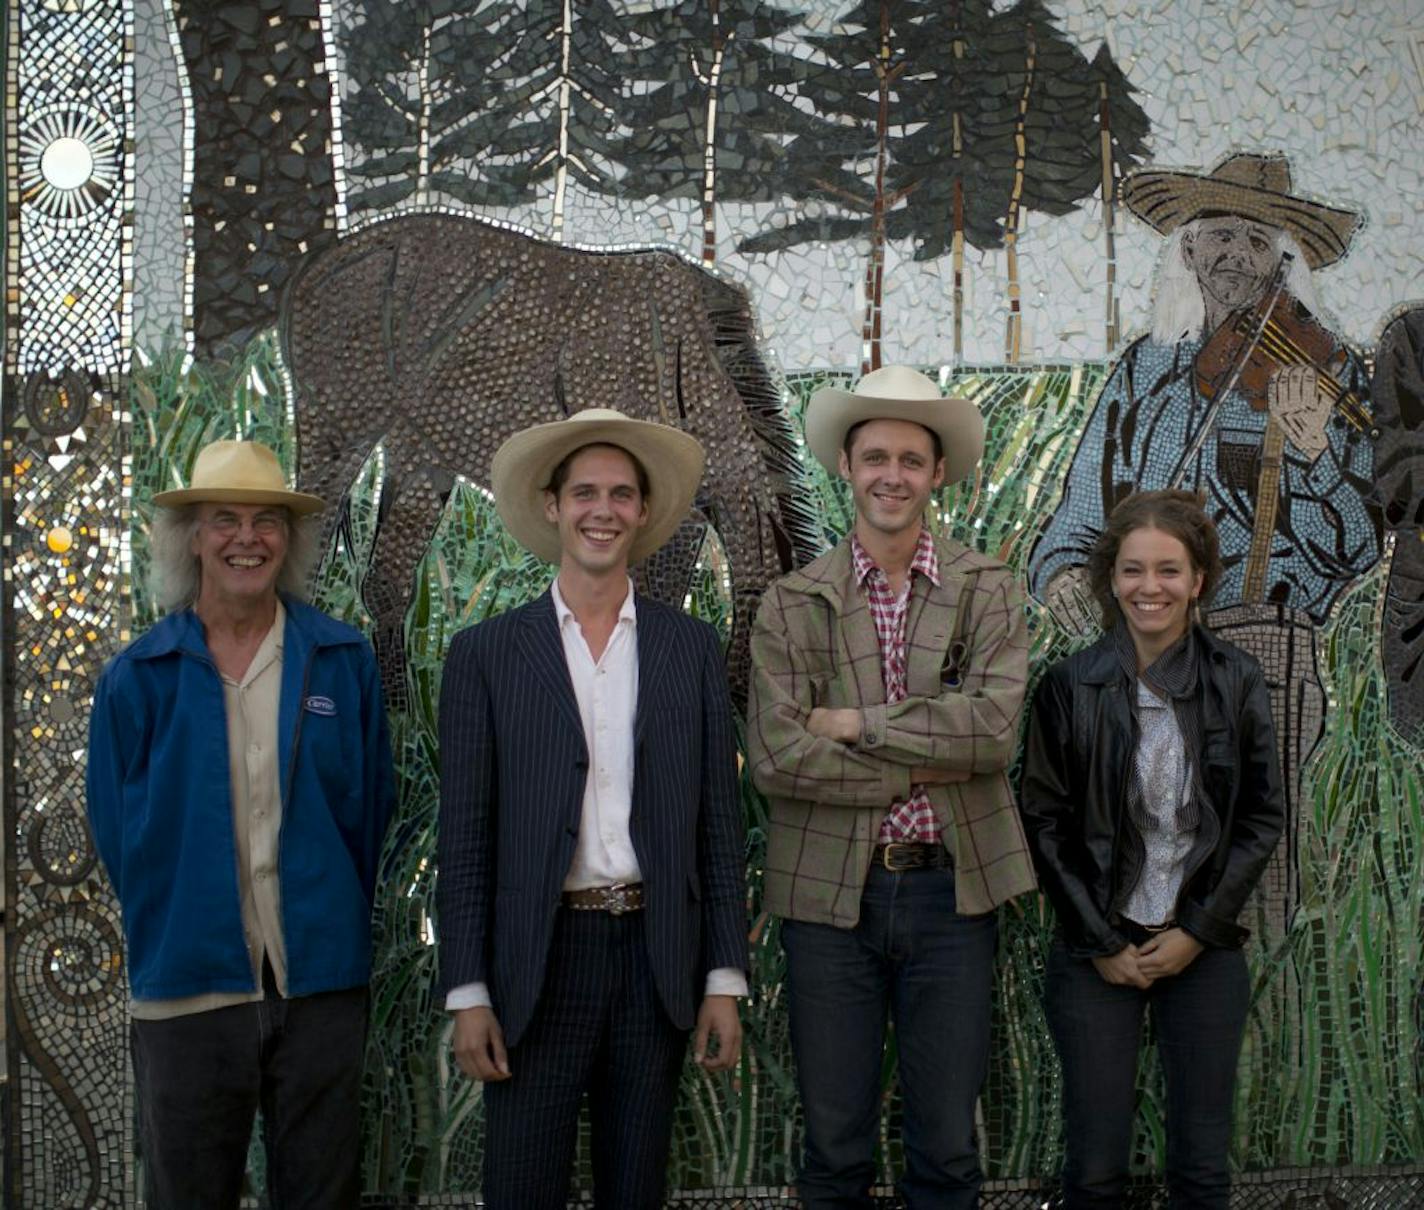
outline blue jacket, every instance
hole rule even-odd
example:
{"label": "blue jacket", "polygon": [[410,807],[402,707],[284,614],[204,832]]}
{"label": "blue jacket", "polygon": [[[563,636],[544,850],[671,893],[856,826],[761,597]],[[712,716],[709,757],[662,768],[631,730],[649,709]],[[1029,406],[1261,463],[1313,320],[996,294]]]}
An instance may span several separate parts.
{"label": "blue jacket", "polygon": [[[199,620],[191,610],[166,617],[111,661],[98,683],[91,720],[86,799],[93,838],[122,906],[132,993],[139,1000],[256,990],[241,921],[223,690]],[[370,977],[370,919],[380,850],[395,799],[390,745],[375,658],[359,631],[295,600],[285,599],[286,619],[278,726],[282,805],[278,868],[290,995],[297,996],[364,985]]]}

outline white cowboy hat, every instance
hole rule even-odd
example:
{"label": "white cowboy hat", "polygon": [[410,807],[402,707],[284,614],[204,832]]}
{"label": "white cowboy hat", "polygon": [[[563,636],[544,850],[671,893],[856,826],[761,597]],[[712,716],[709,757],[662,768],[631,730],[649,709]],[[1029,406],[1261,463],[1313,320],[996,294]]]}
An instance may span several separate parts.
{"label": "white cowboy hat", "polygon": [[668,425],[632,419],[613,409],[595,407],[582,410],[564,420],[542,424],[515,433],[500,446],[491,461],[491,487],[499,515],[519,544],[546,562],[558,564],[562,554],[557,526],[546,518],[544,493],[554,469],[574,451],[591,444],[608,444],[625,450],[641,463],[649,479],[647,522],[638,533],[630,549],[629,562],[637,562],[661,548],[687,516],[701,480],[705,451],[695,437]]}
{"label": "white cowboy hat", "polygon": [[1213,213],[1239,215],[1288,231],[1300,246],[1310,268],[1318,269],[1340,260],[1360,222],[1360,214],[1328,206],[1291,194],[1292,180],[1288,161],[1284,156],[1240,153],[1228,157],[1208,174],[1158,169],[1139,170],[1126,177],[1121,188],[1122,202],[1136,215],[1165,236],[1192,219]]}
{"label": "white cowboy hat", "polygon": [[808,404],[804,421],[806,446],[832,476],[839,473],[839,457],[847,430],[862,422],[881,418],[915,422],[939,436],[945,463],[944,483],[953,483],[968,476],[977,464],[984,448],[984,423],[976,405],[970,400],[943,396],[935,380],[907,366],[887,366],[862,376],[853,392],[830,387],[815,391]]}
{"label": "white cowboy hat", "polygon": [[272,504],[285,506],[298,516],[313,513],[325,508],[325,502],[315,495],[289,490],[277,456],[268,446],[255,442],[220,439],[199,450],[188,487],[154,494],[151,501],[160,507],[175,508],[194,503]]}

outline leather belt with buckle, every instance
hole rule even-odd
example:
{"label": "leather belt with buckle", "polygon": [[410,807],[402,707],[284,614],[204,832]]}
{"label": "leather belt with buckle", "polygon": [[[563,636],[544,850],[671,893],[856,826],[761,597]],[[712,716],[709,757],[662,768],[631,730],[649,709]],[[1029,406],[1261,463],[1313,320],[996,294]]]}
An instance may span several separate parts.
{"label": "leather belt with buckle", "polygon": [[562,892],[562,904],[572,910],[605,912],[614,916],[640,910],[644,907],[643,884],[638,883],[589,888]]}
{"label": "leather belt with buckle", "polygon": [[952,864],[951,855],[944,845],[918,842],[895,842],[886,844],[876,844],[874,851],[874,861],[888,871],[895,872],[914,869],[945,868]]}

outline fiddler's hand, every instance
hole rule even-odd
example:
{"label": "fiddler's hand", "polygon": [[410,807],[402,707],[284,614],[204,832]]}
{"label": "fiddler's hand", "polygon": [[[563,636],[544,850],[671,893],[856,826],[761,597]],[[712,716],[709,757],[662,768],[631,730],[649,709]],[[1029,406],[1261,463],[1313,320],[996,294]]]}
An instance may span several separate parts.
{"label": "fiddler's hand", "polygon": [[1049,582],[1044,592],[1044,604],[1060,626],[1074,637],[1087,638],[1096,634],[1099,628],[1097,607],[1088,584],[1087,569],[1081,566],[1072,566],[1057,572]]}
{"label": "fiddler's hand", "polygon": [[1270,412],[1279,422],[1289,440],[1310,459],[1314,460],[1326,449],[1328,442],[1326,429],[1335,400],[1324,385],[1317,369],[1311,365],[1289,365],[1276,370],[1269,379],[1268,402]]}

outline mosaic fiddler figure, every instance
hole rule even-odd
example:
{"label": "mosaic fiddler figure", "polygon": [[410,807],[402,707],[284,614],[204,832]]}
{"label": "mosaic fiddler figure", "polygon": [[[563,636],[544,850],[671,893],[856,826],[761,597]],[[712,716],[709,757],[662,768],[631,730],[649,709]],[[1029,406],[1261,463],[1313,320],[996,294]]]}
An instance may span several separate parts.
{"label": "mosaic fiddler figure", "polygon": [[811,510],[798,499],[800,474],[795,439],[775,382],[757,349],[750,306],[742,289],[666,250],[584,250],[555,245],[476,217],[414,212],[368,225],[309,258],[295,275],[281,311],[284,352],[296,385],[297,476],[301,489],[342,499],[378,442],[385,466],[377,533],[361,582],[391,703],[405,702],[403,625],[416,567],[436,528],[457,474],[486,487],[491,456],[510,433],[596,405],[686,429],[707,448],[707,468],[689,521],[635,572],[642,591],[682,606],[709,526],[721,541],[730,573],[734,615],[728,674],[739,702],[746,691],[748,626],[765,584],[814,555],[821,541]]}

